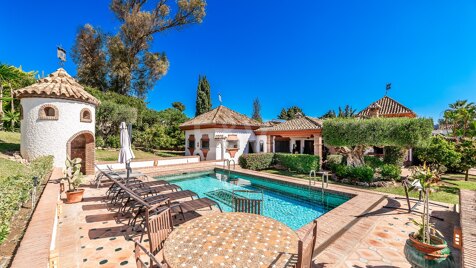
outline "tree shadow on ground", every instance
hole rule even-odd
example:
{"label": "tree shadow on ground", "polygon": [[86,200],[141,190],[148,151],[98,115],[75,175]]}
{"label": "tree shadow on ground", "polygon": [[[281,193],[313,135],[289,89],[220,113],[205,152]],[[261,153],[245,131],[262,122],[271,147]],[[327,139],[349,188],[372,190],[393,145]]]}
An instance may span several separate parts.
{"label": "tree shadow on ground", "polygon": [[16,152],[20,151],[20,146],[19,144],[11,143],[7,143],[1,140],[0,141],[0,153],[11,156],[13,156],[13,153]]}

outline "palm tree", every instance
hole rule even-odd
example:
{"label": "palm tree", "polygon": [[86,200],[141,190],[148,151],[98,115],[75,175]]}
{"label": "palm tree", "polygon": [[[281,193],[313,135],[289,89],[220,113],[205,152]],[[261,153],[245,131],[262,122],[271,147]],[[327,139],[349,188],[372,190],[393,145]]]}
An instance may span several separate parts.
{"label": "palm tree", "polygon": [[[18,88],[27,86],[35,82],[35,72],[25,72],[20,68],[9,65],[4,64],[0,64],[0,129],[2,128],[4,115],[3,110],[3,101],[10,101],[10,112],[13,113],[15,112],[14,106],[13,95],[13,90]],[[4,89],[9,87],[9,96],[7,97],[4,96]]]}
{"label": "palm tree", "polygon": [[6,122],[8,123],[10,127],[10,131],[15,131],[15,128],[20,121],[20,113],[15,111],[6,111],[4,114],[2,121]]}
{"label": "palm tree", "polygon": [[458,100],[448,106],[451,107],[444,112],[444,118],[448,125],[451,125],[454,137],[465,137],[470,134],[473,123],[476,119],[476,106],[473,102],[469,102],[466,100]]}

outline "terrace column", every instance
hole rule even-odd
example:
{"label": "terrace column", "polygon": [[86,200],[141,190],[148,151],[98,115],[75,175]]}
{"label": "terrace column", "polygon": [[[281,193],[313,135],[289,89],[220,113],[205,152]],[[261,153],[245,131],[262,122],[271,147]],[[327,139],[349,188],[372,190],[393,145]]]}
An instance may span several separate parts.
{"label": "terrace column", "polygon": [[265,136],[267,137],[267,151],[268,153],[272,152],[272,143],[273,137],[270,135]]}
{"label": "terrace column", "polygon": [[315,155],[319,156],[320,164],[319,168],[321,168],[322,162],[322,136],[319,134],[315,134],[314,137],[314,155]]}

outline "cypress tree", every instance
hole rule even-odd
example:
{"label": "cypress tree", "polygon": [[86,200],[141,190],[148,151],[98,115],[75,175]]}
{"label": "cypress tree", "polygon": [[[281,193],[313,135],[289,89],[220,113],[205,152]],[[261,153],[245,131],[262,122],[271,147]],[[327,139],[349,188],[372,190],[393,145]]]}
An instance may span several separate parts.
{"label": "cypress tree", "polygon": [[205,76],[199,76],[199,79],[197,88],[196,107],[196,111],[195,116],[205,113],[211,110],[212,106],[210,92],[210,86],[208,81]]}
{"label": "cypress tree", "polygon": [[259,121],[257,122],[261,122],[263,121],[261,115],[261,107],[259,99],[260,98],[256,98],[253,103],[253,110],[252,119]]}

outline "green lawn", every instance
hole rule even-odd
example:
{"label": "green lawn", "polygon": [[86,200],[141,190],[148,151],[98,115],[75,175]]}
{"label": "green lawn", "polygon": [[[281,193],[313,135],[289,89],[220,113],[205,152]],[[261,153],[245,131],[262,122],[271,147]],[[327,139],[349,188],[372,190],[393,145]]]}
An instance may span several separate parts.
{"label": "green lawn", "polygon": [[19,151],[20,149],[20,133],[14,132],[10,132],[0,131],[0,154],[6,154],[15,151]]}
{"label": "green lawn", "polygon": [[[117,161],[118,159],[119,150],[96,150],[96,160],[99,161]],[[133,150],[133,151],[137,160],[158,158],[158,156],[153,154],[153,153],[146,152],[139,150]]]}
{"label": "green lawn", "polygon": [[[476,176],[470,176],[469,181],[464,181],[464,174],[445,174],[442,179],[442,180],[438,185],[434,187],[436,191],[430,194],[430,199],[434,201],[443,202],[453,204],[457,204],[459,201],[458,190],[463,189],[476,190]],[[389,187],[379,187],[375,188],[371,187],[361,187],[353,185],[341,184],[346,186],[351,187],[370,190],[393,195],[400,195],[404,196],[405,194],[403,186]],[[273,170],[264,170],[264,172],[281,175],[288,176],[308,180],[308,174],[300,174],[288,171],[278,170],[271,169]],[[410,192],[410,196],[414,197],[418,197],[418,192]],[[336,182],[330,181],[330,183],[337,184]]]}
{"label": "green lawn", "polygon": [[[133,149],[133,151],[135,155],[135,160],[142,160],[162,158],[167,157],[171,157],[175,156],[184,155],[183,152],[165,151],[155,151],[154,153],[148,152],[143,151],[138,149]],[[118,156],[119,150],[96,150],[96,160],[99,161],[116,161],[118,160]]]}

